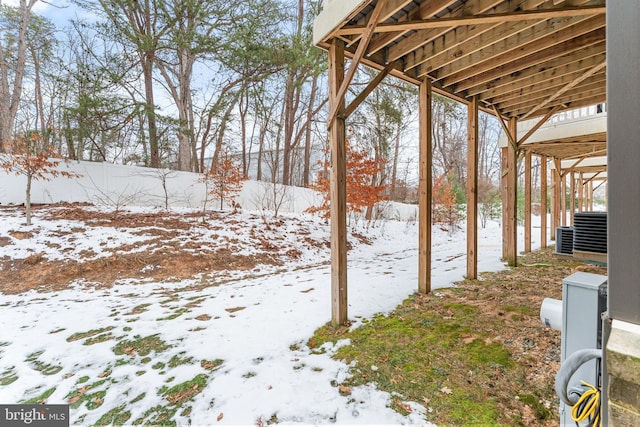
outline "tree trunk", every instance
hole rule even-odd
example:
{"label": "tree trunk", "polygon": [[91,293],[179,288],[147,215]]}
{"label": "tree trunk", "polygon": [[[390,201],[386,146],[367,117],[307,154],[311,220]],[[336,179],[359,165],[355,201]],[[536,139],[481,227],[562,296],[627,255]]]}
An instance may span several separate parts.
{"label": "tree trunk", "polygon": [[284,104],[284,126],[283,149],[283,155],[282,184],[286,185],[290,185],[290,172],[291,154],[294,124],[295,118],[294,100],[295,90],[294,84],[296,71],[290,69],[286,84]]}
{"label": "tree trunk", "polygon": [[311,134],[314,112],[314,105],[318,87],[318,75],[314,74],[307,112],[307,119],[305,129],[305,142],[304,155],[303,178],[303,183],[304,187],[308,187],[310,183],[311,142]]}
{"label": "tree trunk", "polygon": [[41,84],[40,61],[38,60],[36,52],[32,48],[32,57],[34,64],[35,82],[34,80],[35,87],[35,91],[36,111],[37,117],[36,124],[39,120],[40,129],[39,134],[45,143],[49,143],[48,133],[44,131],[46,130],[44,107],[44,102],[42,92]]}
{"label": "tree trunk", "polygon": [[161,162],[157,131],[157,124],[155,112],[154,94],[153,87],[153,54],[147,53],[143,61],[143,71],[145,91],[145,112],[147,119],[148,134],[150,158],[150,167],[157,168],[161,167]]}
{"label": "tree trunk", "polygon": [[396,198],[395,192],[396,188],[397,175],[397,171],[399,152],[400,146],[401,132],[400,130],[401,126],[399,123],[398,126],[397,131],[395,139],[394,153],[392,167],[392,174],[390,186],[390,191],[392,199]]}
{"label": "tree trunk", "polygon": [[27,172],[26,176],[27,178],[27,182],[25,196],[25,201],[26,221],[26,225],[30,226],[32,224],[31,217],[31,194],[32,174]]}
{"label": "tree trunk", "polygon": [[17,114],[21,99],[23,87],[23,81],[26,65],[27,39],[28,26],[31,14],[31,10],[38,0],[20,0],[20,21],[18,34],[17,47],[15,66],[13,73],[14,80],[12,89],[10,89],[9,80],[10,70],[7,69],[6,54],[1,46],[0,49],[0,64],[1,68],[0,72],[2,79],[0,83],[0,144],[10,139],[13,132],[15,118]]}
{"label": "tree trunk", "polygon": [[247,135],[246,118],[248,107],[249,101],[247,88],[245,83],[242,91],[243,95],[239,98],[238,107],[240,116],[241,138],[242,159],[241,160],[243,174],[248,175],[247,158]]}

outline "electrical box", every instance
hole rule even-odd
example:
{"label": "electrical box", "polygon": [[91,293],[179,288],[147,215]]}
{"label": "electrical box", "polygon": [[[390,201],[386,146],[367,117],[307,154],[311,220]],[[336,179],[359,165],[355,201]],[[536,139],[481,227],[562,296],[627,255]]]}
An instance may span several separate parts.
{"label": "electrical box", "polygon": [[[606,311],[607,301],[607,276],[581,272],[577,272],[563,279],[563,297],[561,347],[561,361],[563,361],[577,350],[602,348],[602,313]],[[579,387],[582,380],[600,388],[601,376],[599,360],[591,360],[579,368],[571,378],[569,388],[574,386]],[[560,426],[577,426],[571,416],[571,408],[561,402],[560,407]]]}

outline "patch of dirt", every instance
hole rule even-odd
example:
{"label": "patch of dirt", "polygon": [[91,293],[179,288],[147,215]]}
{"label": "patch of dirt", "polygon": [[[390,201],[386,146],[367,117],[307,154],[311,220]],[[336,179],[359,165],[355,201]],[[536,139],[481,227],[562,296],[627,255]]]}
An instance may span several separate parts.
{"label": "patch of dirt", "polygon": [[28,239],[33,237],[33,233],[29,232],[20,232],[11,230],[7,233],[16,239],[21,240]]}
{"label": "patch of dirt", "polygon": [[[259,265],[282,265],[277,257],[266,254],[247,256],[235,254],[229,249],[223,248],[199,253],[182,252],[169,249],[148,253],[121,254],[83,262],[75,261],[48,261],[40,253],[21,260],[6,259],[0,260],[0,268],[3,272],[2,292],[6,294],[17,294],[33,289],[47,292],[68,288],[71,281],[81,278],[100,287],[110,287],[118,280],[123,278],[163,280],[192,278],[195,274],[224,270],[249,270]],[[144,268],[151,265],[154,268]]]}
{"label": "patch of dirt", "polygon": [[[277,236],[270,240],[264,238],[259,230],[252,231],[253,248],[257,253],[250,255],[240,255],[240,242],[232,236],[212,243],[183,238],[185,232],[196,227],[211,230],[239,231],[245,225],[231,212],[208,212],[204,219],[200,213],[182,214],[163,212],[152,213],[104,212],[85,204],[66,204],[34,206],[34,210],[43,218],[51,220],[73,220],[86,224],[87,228],[101,226],[117,228],[139,229],[132,234],[149,236],[150,239],[111,249],[112,255],[93,259],[97,254],[90,250],[84,251],[78,259],[61,261],[48,259],[42,254],[36,253],[24,259],[0,258],[0,268],[3,278],[0,291],[6,294],[15,294],[34,289],[44,293],[68,288],[72,282],[80,279],[95,287],[109,287],[121,279],[152,280],[158,281],[188,279],[198,275],[222,271],[245,271],[255,269],[262,265],[279,266],[290,260],[299,259],[302,253],[297,247],[287,246],[283,239]],[[307,236],[308,232],[301,227],[304,236],[297,241],[310,248],[328,248],[328,242],[320,242]],[[33,237],[33,231],[27,233],[11,231],[13,238],[26,239]],[[263,225],[266,229],[281,226],[285,220],[279,218]],[[3,237],[0,241],[0,247],[11,245],[11,238]],[[77,231],[84,232],[86,228],[78,227]],[[220,226],[220,221],[224,221],[224,227]]]}

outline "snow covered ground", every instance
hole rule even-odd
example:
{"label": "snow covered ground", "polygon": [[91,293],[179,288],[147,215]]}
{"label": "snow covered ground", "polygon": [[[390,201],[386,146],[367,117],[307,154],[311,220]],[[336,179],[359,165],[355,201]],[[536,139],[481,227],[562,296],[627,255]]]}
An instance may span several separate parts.
{"label": "snow covered ground", "polygon": [[[428,408],[410,402],[414,412],[405,417],[389,409],[392,396],[376,389],[375,384],[352,389],[351,396],[340,395],[337,385],[348,375],[348,366],[331,358],[334,347],[319,355],[305,344],[315,330],[330,320],[330,269],[327,250],[303,249],[301,257],[286,266],[266,272],[244,271],[228,276],[225,285],[200,286],[210,275],[175,281],[120,280],[117,285],[103,290],[84,286],[81,280],[66,290],[44,293],[32,291],[16,295],[0,295],[0,403],[46,400],[47,404],[71,403],[71,424],[160,422],[172,408],[180,408],[171,417],[180,425],[265,425],[271,422],[310,425],[390,425],[401,424],[428,425]],[[349,314],[356,328],[363,319],[391,311],[417,288],[417,227],[415,223],[387,221],[370,228],[358,227],[354,230],[371,238],[371,246],[352,239],[353,248],[349,254]],[[51,260],[78,257],[82,250],[99,258],[107,249],[127,245],[142,236],[125,229],[112,230],[69,221],[45,219],[35,215],[32,238],[0,245],[0,257],[23,258],[37,251]],[[464,229],[452,235],[434,226],[433,237],[433,288],[447,287],[464,276],[466,266]],[[505,267],[500,261],[501,233],[499,224],[492,222],[479,231],[479,271],[494,271]],[[23,219],[7,208],[0,210],[0,236],[8,236],[9,230],[24,230]],[[319,221],[310,221],[309,234],[319,239],[328,239],[328,228]],[[246,215],[246,230],[263,226],[259,215]],[[539,240],[539,228],[533,228],[534,248]],[[183,238],[194,238],[193,231]]]}

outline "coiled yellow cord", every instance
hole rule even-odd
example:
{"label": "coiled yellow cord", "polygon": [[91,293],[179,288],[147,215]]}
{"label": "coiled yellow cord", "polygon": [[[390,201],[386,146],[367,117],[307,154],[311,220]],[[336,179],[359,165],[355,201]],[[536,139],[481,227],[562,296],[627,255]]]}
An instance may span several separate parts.
{"label": "coiled yellow cord", "polygon": [[600,390],[596,387],[583,381],[581,381],[583,385],[586,389],[579,399],[572,408],[572,419],[578,423],[588,420],[588,425],[594,427],[600,427]]}

